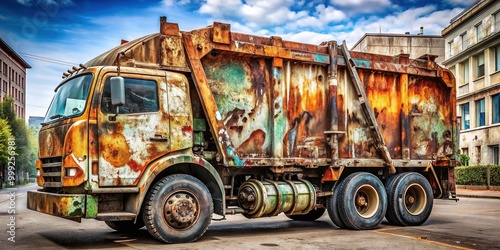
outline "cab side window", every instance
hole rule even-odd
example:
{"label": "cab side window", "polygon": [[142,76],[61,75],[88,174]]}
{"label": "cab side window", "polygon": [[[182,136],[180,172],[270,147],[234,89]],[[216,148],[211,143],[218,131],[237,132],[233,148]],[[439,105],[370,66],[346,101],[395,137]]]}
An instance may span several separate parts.
{"label": "cab side window", "polygon": [[[120,114],[143,113],[159,111],[158,95],[156,82],[152,80],[137,79],[129,78],[124,78],[125,88],[125,105],[118,108]],[[108,77],[105,82],[101,104],[101,109],[103,113],[116,113],[116,106],[111,105],[111,101],[110,78]]]}

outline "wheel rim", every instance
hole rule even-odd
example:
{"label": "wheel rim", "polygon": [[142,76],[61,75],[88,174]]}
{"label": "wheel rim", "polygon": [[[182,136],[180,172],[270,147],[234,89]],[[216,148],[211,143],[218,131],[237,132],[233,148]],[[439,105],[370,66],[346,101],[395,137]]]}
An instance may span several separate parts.
{"label": "wheel rim", "polygon": [[361,217],[365,218],[369,218],[373,216],[377,212],[380,202],[378,193],[374,187],[370,185],[364,184],[358,188],[355,194],[354,200],[356,209],[356,211]]}
{"label": "wheel rim", "polygon": [[177,229],[187,229],[193,226],[199,217],[199,211],[198,213],[199,203],[197,197],[188,191],[179,191],[170,195],[166,200],[164,206],[164,218],[167,224],[171,227]]}
{"label": "wheel rim", "polygon": [[415,183],[408,186],[408,188],[406,189],[404,197],[405,197],[404,202],[405,207],[408,213],[412,215],[418,215],[422,213],[425,209],[427,202],[427,197],[424,188],[420,185]]}

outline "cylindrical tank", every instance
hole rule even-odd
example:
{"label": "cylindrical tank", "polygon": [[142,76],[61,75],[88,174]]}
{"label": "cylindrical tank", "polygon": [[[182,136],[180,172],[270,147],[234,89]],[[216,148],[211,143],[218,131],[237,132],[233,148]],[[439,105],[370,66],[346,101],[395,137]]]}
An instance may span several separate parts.
{"label": "cylindrical tank", "polygon": [[313,185],[309,182],[304,180],[292,181],[269,181],[271,180],[262,181],[251,179],[240,185],[238,197],[240,206],[247,211],[244,215],[248,217],[255,218],[266,216],[275,216],[282,212],[286,213],[288,215],[304,214],[309,212],[315,207],[316,195]]}

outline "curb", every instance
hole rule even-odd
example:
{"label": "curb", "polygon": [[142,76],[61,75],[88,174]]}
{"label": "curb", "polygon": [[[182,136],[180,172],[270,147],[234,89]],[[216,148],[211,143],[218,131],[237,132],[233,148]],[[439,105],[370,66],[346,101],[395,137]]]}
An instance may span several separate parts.
{"label": "curb", "polygon": [[490,196],[486,195],[472,194],[458,194],[457,192],[456,196],[458,197],[471,198],[477,198],[494,199],[500,199],[500,196]]}

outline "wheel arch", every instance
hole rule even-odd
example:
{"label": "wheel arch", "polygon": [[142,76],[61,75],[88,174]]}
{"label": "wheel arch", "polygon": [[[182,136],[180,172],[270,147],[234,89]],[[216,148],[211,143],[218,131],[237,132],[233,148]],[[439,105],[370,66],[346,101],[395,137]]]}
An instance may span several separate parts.
{"label": "wheel arch", "polygon": [[184,154],[182,155],[176,155],[162,158],[154,162],[147,168],[145,176],[140,182],[139,185],[141,191],[136,200],[136,210],[138,215],[142,207],[145,198],[151,186],[159,180],[166,176],[174,174],[188,174],[198,179],[206,185],[212,197],[214,208],[214,213],[224,216],[225,214],[225,193],[222,181],[216,169],[207,161],[203,158],[191,155]]}

